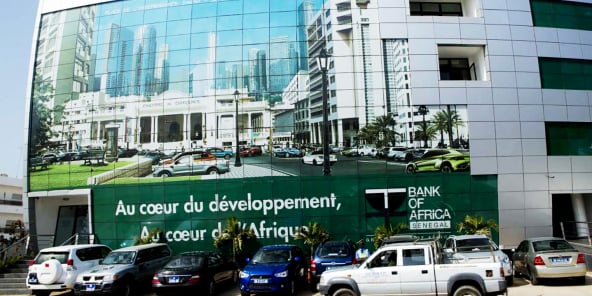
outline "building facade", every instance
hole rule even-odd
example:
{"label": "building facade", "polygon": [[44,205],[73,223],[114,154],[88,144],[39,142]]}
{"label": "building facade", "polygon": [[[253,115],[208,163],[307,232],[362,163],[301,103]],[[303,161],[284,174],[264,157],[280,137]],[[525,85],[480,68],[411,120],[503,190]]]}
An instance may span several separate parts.
{"label": "building facade", "polygon": [[[264,242],[294,242],[294,235],[309,222],[320,222],[336,239],[369,239],[380,224],[406,224],[411,232],[423,236],[444,236],[457,233],[457,224],[467,215],[492,219],[500,225],[493,235],[502,245],[513,246],[526,237],[562,235],[586,237],[592,212],[592,50],[592,29],[584,16],[592,11],[592,1],[510,0],[422,0],[166,1],[41,1],[31,65],[26,172],[25,206],[31,231],[40,237],[55,233],[50,239],[55,244],[76,233],[90,233],[114,247],[128,245],[155,229],[163,230],[176,252],[197,247],[209,248],[229,217],[235,216]],[[268,146],[263,156],[235,160],[230,173],[212,176],[175,176],[165,179],[151,176],[152,160],[145,157],[123,158],[98,166],[77,160],[55,163],[40,169],[31,165],[46,153],[82,152],[90,146],[112,151],[122,148],[171,153],[214,146],[235,150],[240,146]],[[322,176],[320,169],[294,157],[276,158],[271,151],[279,140],[282,147],[327,144],[336,149],[364,144],[405,147],[435,157],[397,160],[339,156],[329,176]],[[322,72],[316,59],[323,49],[329,54],[324,95]],[[324,124],[328,125],[329,143],[323,143]],[[328,108],[323,110],[323,95],[327,96]]]}

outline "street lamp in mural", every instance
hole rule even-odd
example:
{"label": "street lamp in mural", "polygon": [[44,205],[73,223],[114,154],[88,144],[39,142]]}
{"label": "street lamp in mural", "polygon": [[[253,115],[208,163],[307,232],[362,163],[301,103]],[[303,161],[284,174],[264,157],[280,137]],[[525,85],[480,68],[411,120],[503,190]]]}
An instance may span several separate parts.
{"label": "street lamp in mural", "polygon": [[242,166],[241,159],[240,160],[239,140],[239,132],[238,111],[238,105],[240,92],[236,89],[234,93],[235,103],[235,126],[236,134],[235,132],[236,142],[236,146],[235,163],[235,167],[239,167]]}
{"label": "street lamp in mural", "polygon": [[422,114],[423,129],[424,147],[425,148],[429,147],[428,146],[427,141],[428,141],[427,128],[426,124],[425,115],[430,112],[429,111],[426,105],[420,105],[418,108],[418,112],[421,116]]}
{"label": "street lamp in mural", "polygon": [[328,103],[327,92],[327,68],[329,56],[327,54],[326,49],[323,48],[317,58],[317,64],[321,71],[322,75],[322,89],[323,129],[323,144],[323,176],[330,176],[331,174],[330,162],[329,139]]}

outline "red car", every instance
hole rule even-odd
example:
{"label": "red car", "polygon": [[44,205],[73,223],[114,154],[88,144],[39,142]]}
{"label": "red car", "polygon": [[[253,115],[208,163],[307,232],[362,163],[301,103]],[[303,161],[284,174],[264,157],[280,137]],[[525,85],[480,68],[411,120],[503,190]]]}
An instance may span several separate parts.
{"label": "red car", "polygon": [[240,155],[244,157],[257,156],[262,155],[262,151],[261,147],[257,146],[254,146],[250,147],[242,148],[240,152]]}

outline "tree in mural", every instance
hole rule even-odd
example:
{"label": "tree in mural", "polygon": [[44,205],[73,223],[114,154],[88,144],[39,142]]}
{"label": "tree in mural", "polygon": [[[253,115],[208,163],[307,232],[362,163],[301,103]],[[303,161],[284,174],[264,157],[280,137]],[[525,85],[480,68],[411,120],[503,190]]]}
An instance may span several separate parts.
{"label": "tree in mural", "polygon": [[389,237],[403,232],[409,229],[409,227],[405,224],[399,223],[401,224],[397,224],[394,226],[389,224],[388,226],[383,225],[379,225],[375,230],[374,235],[374,245],[377,249],[382,244],[383,240]]}
{"label": "tree in mural", "polygon": [[55,135],[51,130],[54,113],[63,110],[63,106],[54,106],[53,110],[48,108],[48,106],[54,98],[54,88],[51,81],[43,79],[40,75],[35,74],[33,85],[33,90],[30,121],[30,127],[29,152],[31,156],[39,154],[44,149],[50,146],[50,139]]}
{"label": "tree in mural", "polygon": [[221,249],[226,243],[231,242],[232,246],[232,256],[234,261],[236,262],[237,255],[242,254],[244,249],[245,245],[248,241],[256,239],[255,233],[250,229],[241,228],[238,219],[234,217],[229,217],[227,220],[227,225],[222,231],[220,235],[214,240],[214,245],[217,249]]}
{"label": "tree in mural", "polygon": [[[431,124],[427,121],[426,122],[420,121],[421,122],[416,122],[415,127],[414,140],[420,142],[418,143],[422,143],[425,141],[430,141],[436,136],[437,130],[434,126],[435,125]],[[425,143],[423,144],[419,144],[422,146],[426,146]]]}
{"label": "tree in mural", "polygon": [[492,219],[485,221],[482,216],[476,216],[466,215],[462,221],[458,223],[458,232],[466,234],[482,234],[491,237],[491,230],[498,230],[498,226],[496,222]]}
{"label": "tree in mural", "polygon": [[456,128],[457,132],[456,133],[458,138],[458,127],[465,125],[459,113],[454,110],[450,110],[449,108],[446,110],[442,110],[438,111],[432,119],[434,126],[440,133],[440,142],[444,144],[444,137],[443,135],[445,131],[448,136],[448,143],[453,143],[454,139],[454,133],[453,128]]}
{"label": "tree in mural", "polygon": [[314,248],[320,244],[328,240],[330,237],[329,233],[317,222],[309,222],[307,227],[301,227],[295,237],[296,240],[303,240],[304,244],[309,245],[310,247],[310,251],[311,257],[313,256]]}
{"label": "tree in mural", "polygon": [[391,145],[395,146],[397,132],[393,129],[396,125],[396,121],[390,116],[378,116],[373,123],[367,125],[360,129],[358,133],[358,138],[366,143],[375,144],[379,147]]}

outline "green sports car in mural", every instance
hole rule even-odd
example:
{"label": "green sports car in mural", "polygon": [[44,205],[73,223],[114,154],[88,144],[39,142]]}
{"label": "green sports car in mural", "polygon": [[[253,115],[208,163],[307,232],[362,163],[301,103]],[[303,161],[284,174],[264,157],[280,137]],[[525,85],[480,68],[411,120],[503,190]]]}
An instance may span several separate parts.
{"label": "green sports car in mural", "polygon": [[411,174],[418,172],[434,172],[439,171],[443,172],[464,171],[470,169],[470,157],[468,151],[461,151],[453,149],[429,149],[422,156],[407,164],[406,172]]}

